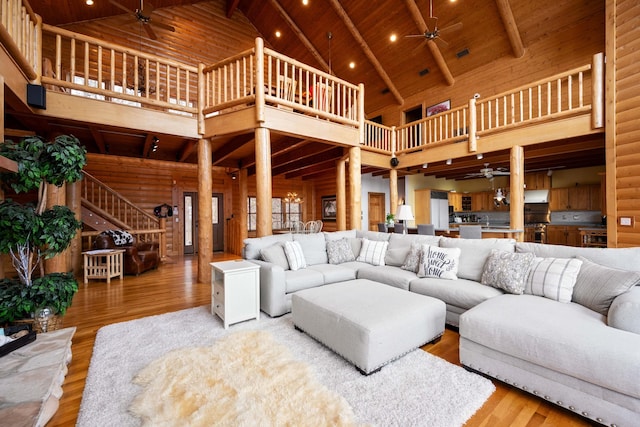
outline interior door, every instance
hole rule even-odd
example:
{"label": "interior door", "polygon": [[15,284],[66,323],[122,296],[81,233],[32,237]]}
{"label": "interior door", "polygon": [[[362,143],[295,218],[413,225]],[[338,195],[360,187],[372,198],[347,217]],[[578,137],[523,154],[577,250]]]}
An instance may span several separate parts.
{"label": "interior door", "polygon": [[385,212],[385,193],[368,193],[368,213],[369,231],[378,231],[377,224],[385,222],[386,215]]}
{"label": "interior door", "polygon": [[[198,194],[195,192],[185,192],[183,198],[184,213],[183,218],[184,228],[183,232],[184,238],[183,242],[184,250],[184,254],[194,254],[198,252],[198,229],[199,225],[198,210]],[[212,196],[212,217],[213,251],[224,251],[224,223],[223,218],[224,214],[223,201],[223,193],[214,193]]]}

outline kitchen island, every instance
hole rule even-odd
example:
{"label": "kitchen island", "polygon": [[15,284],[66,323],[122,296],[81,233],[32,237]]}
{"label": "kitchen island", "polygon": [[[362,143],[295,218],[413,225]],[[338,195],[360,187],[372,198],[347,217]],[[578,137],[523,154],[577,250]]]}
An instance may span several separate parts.
{"label": "kitchen island", "polygon": [[[513,229],[508,226],[490,225],[488,226],[482,226],[482,238],[517,238],[519,233],[524,233],[524,229]],[[436,230],[436,235],[448,237],[459,237],[459,228],[460,224],[456,224],[446,229]],[[467,225],[473,225],[472,223]]]}

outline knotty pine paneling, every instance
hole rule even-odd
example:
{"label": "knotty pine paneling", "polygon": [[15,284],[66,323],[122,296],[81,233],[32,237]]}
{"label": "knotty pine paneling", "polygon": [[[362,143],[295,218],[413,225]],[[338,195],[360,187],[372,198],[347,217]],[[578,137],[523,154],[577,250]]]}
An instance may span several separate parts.
{"label": "knotty pine paneling", "polygon": [[616,167],[615,172],[607,175],[609,179],[615,175],[615,207],[608,206],[608,213],[614,212],[613,218],[617,219],[622,216],[635,218],[632,227],[624,227],[617,225],[616,236],[609,236],[609,246],[625,247],[630,246],[640,246],[640,167],[640,159],[637,153],[640,153],[640,129],[638,125],[638,117],[640,117],[640,76],[639,72],[640,54],[640,9],[635,0],[615,0],[615,26],[611,32],[614,36],[614,51],[608,54],[614,56],[616,71],[614,84],[615,108],[616,114],[614,136],[614,160]]}
{"label": "knotty pine paneling", "polygon": [[[183,226],[182,219],[184,215],[183,196],[184,192],[198,192],[197,165],[142,159],[136,159],[113,156],[90,154],[85,170],[92,175],[116,191],[148,213],[153,214],[154,207],[164,203],[174,206],[178,206],[180,212],[178,216],[167,218],[167,252],[169,256],[182,254],[183,248]],[[233,212],[233,195],[231,189],[231,176],[219,168],[214,168],[212,179],[213,183],[212,192],[224,194],[224,218],[229,218]]]}

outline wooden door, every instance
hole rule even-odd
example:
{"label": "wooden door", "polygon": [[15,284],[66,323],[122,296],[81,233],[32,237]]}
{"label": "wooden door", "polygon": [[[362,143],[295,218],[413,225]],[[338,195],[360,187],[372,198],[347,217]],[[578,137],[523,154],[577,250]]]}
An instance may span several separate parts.
{"label": "wooden door", "polygon": [[373,193],[369,192],[368,195],[368,213],[369,231],[378,231],[378,223],[384,223],[386,218],[385,205],[385,193]]}
{"label": "wooden door", "polygon": [[[183,248],[184,254],[194,254],[198,252],[198,229],[199,225],[198,210],[198,193],[194,192],[185,192],[183,196],[183,204],[184,210],[183,217]],[[213,252],[224,251],[224,223],[223,194],[215,192],[212,196],[212,219],[213,247]]]}

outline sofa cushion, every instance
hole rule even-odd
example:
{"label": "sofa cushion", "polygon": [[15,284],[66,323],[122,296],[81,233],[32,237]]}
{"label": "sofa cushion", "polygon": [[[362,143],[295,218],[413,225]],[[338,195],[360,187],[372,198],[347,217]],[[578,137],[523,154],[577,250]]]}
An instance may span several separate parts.
{"label": "sofa cushion", "polygon": [[603,316],[587,308],[575,303],[561,304],[550,299],[529,295],[503,295],[489,300],[462,314],[460,318],[460,336],[494,350],[600,386],[640,399],[640,358],[640,335],[609,327],[605,324]]}
{"label": "sofa cushion", "polygon": [[358,279],[368,279],[374,281],[406,290],[408,290],[410,282],[417,277],[415,273],[399,269],[398,267],[386,266],[367,266],[369,267],[359,269],[357,273]]}
{"label": "sofa cushion", "polygon": [[332,240],[339,240],[343,238],[356,238],[356,230],[354,229],[350,229],[352,230],[347,230],[331,232],[323,232],[323,233],[325,237],[325,241],[328,242]]}
{"label": "sofa cushion", "polygon": [[383,241],[388,241],[393,233],[378,232],[374,231],[360,230],[356,230],[356,237],[361,238],[367,238],[368,240]]}
{"label": "sofa cushion", "polygon": [[357,258],[360,253],[362,245],[362,238],[350,238],[348,239],[354,255]]}
{"label": "sofa cushion", "polygon": [[535,257],[532,253],[525,253],[505,252],[493,249],[486,263],[482,274],[481,283],[484,285],[492,286],[513,294],[524,294],[525,280]]}
{"label": "sofa cushion", "polygon": [[292,241],[292,235],[288,233],[284,234],[271,235],[257,238],[250,238],[244,239],[243,244],[243,259],[261,259],[260,250],[273,244],[279,242]]}
{"label": "sofa cushion", "polygon": [[299,270],[295,270],[284,271],[286,284],[285,291],[288,294],[299,290],[324,285],[324,275],[319,271],[309,268]]}
{"label": "sofa cushion", "polygon": [[407,257],[410,252],[412,243],[416,242],[438,246],[440,238],[439,236],[431,236],[390,233],[389,243],[385,257],[385,265],[400,266],[404,264]]}
{"label": "sofa cushion", "polygon": [[373,241],[363,237],[362,242],[362,247],[359,255],[356,260],[374,265],[385,265],[385,256],[388,243],[387,241]]}
{"label": "sofa cushion", "polygon": [[303,251],[299,242],[290,242],[286,241],[288,242],[284,242],[284,249],[289,266],[291,270],[295,271],[300,269],[304,269],[307,265]]}
{"label": "sofa cushion", "polygon": [[324,284],[334,283],[344,281],[352,280],[356,279],[356,271],[352,269],[343,267],[341,265],[323,264],[317,264],[319,265],[310,266],[306,268],[320,272],[323,276]]}
{"label": "sofa cushion", "polygon": [[280,242],[269,246],[260,250],[260,253],[262,260],[277,265],[281,267],[285,270],[289,270],[289,265],[284,249],[284,244]]}
{"label": "sofa cushion", "polygon": [[582,263],[573,292],[572,301],[573,301],[606,316],[615,297],[627,291],[632,287],[640,283],[640,272],[632,272],[606,267],[593,262],[583,257],[577,257]]}
{"label": "sofa cushion", "polygon": [[309,234],[293,234],[293,240],[299,243],[301,247],[308,265],[324,264],[328,263],[328,259],[326,251],[326,242],[324,233],[313,233]]}
{"label": "sofa cushion", "polygon": [[350,244],[349,240],[347,237],[337,240],[328,240],[326,243],[326,248],[328,259],[329,264],[341,264],[345,262],[354,261],[355,257]]}
{"label": "sofa cushion", "polygon": [[640,316],[637,315],[640,313],[640,286],[635,286],[625,293],[615,298],[609,309],[607,317],[607,322],[609,326],[626,331],[632,332],[640,335]]}
{"label": "sofa cushion", "polygon": [[532,265],[527,279],[525,285],[525,293],[544,297],[565,303],[571,302],[573,291],[582,262],[574,258],[540,258],[536,257]]}
{"label": "sofa cushion", "polygon": [[480,282],[485,263],[490,254],[492,249],[496,249],[507,252],[515,252],[515,239],[500,239],[496,238],[482,239],[474,239],[450,238],[442,237],[440,241],[440,246],[448,248],[457,247],[461,248],[460,263],[457,277],[472,280]]}
{"label": "sofa cushion", "polygon": [[417,278],[410,282],[409,289],[411,291],[443,300],[446,304],[464,309],[469,309],[491,298],[502,295],[503,291],[493,287],[485,286],[475,281],[464,279],[451,280],[434,278]]}
{"label": "sofa cushion", "polygon": [[581,256],[601,265],[622,270],[635,271],[640,271],[637,260],[640,259],[640,247],[626,248],[588,248],[543,244],[527,242],[518,242],[516,245],[516,252],[532,252],[538,257],[542,257],[571,258]]}
{"label": "sofa cushion", "polygon": [[452,280],[457,279],[457,273],[459,266],[460,248],[443,248],[432,246],[424,243],[421,247],[421,253],[417,277],[431,277]]}

